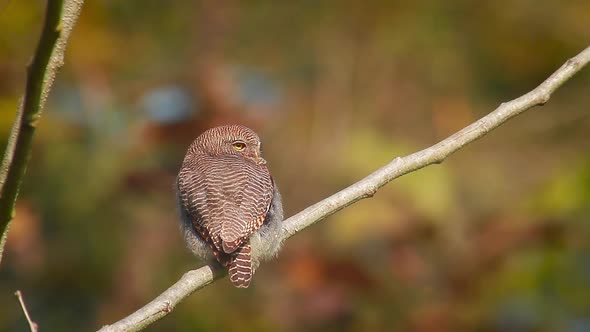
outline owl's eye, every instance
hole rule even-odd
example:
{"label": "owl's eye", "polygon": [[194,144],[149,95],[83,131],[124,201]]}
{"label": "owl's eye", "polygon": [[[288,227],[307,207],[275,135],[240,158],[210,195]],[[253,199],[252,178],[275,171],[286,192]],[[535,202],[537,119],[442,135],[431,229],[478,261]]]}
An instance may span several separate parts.
{"label": "owl's eye", "polygon": [[233,146],[235,150],[241,151],[241,150],[245,149],[246,145],[245,143],[241,142],[235,142],[231,144],[233,145],[231,146]]}

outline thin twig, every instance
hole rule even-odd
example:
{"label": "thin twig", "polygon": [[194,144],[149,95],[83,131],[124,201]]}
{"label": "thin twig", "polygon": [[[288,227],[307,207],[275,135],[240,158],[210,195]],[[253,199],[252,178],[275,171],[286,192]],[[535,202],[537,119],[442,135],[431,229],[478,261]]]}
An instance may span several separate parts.
{"label": "thin twig", "polygon": [[[552,93],[590,62],[590,46],[576,56],[570,59],[540,85],[528,93],[509,102],[503,103],[491,113],[435,145],[410,155],[401,158],[397,158],[360,181],[329,197],[309,207],[284,221],[281,236],[284,241],[302,230],[338,211],[362,199],[373,196],[379,188],[396,178],[435,163],[440,163],[453,153],[470,143],[482,137],[511,118],[535,106],[545,104],[549,99]],[[104,326],[99,332],[130,331],[138,331],[168,314],[178,303],[198,289],[202,288],[220,278],[223,274],[215,273],[215,266],[205,266],[198,269],[187,272],[180,280],[169,288],[161,295],[131,315],[111,325]]]}
{"label": "thin twig", "polygon": [[22,294],[20,290],[15,291],[15,295],[18,299],[20,303],[23,312],[26,318],[29,325],[30,329],[31,332],[38,332],[38,324],[33,321],[30,316],[24,301]]}

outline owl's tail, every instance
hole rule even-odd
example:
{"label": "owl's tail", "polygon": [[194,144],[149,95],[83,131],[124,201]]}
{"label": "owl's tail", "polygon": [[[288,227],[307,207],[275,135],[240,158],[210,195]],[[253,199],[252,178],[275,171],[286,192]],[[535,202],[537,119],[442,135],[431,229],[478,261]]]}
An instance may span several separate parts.
{"label": "owl's tail", "polygon": [[242,288],[247,288],[250,284],[252,277],[253,273],[252,264],[252,256],[251,258],[252,250],[251,245],[249,240],[247,240],[235,251],[231,255],[228,267],[228,271],[230,280],[235,287]]}

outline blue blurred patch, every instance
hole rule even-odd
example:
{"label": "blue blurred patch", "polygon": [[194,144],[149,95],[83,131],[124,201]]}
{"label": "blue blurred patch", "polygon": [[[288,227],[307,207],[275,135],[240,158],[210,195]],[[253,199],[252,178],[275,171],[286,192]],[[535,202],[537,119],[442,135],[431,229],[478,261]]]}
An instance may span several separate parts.
{"label": "blue blurred patch", "polygon": [[182,122],[191,117],[192,113],[197,112],[197,109],[192,105],[191,98],[185,89],[177,86],[164,86],[149,91],[141,98],[140,107],[150,120],[158,123],[167,124]]}

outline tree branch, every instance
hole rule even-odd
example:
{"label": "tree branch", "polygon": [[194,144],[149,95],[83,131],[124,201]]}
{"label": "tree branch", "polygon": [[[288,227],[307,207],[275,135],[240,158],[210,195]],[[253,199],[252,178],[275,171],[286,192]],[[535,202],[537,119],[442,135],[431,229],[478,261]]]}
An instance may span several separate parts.
{"label": "tree branch", "polygon": [[15,296],[17,297],[29,326],[31,332],[38,332],[38,324],[34,322],[31,318],[29,313],[27,309],[23,298],[22,293],[19,289],[15,292]]}
{"label": "tree branch", "polygon": [[[281,235],[283,241],[302,230],[348,206],[362,199],[373,196],[379,188],[396,178],[435,163],[440,163],[459,149],[483,136],[513,117],[535,106],[545,104],[549,99],[552,93],[590,62],[590,46],[576,56],[570,59],[540,85],[528,93],[509,102],[503,103],[491,113],[435,145],[407,156],[397,158],[360,181],[329,197],[309,207],[284,221]],[[111,325],[104,326],[99,332],[130,331],[138,331],[168,314],[178,303],[191,294],[225,275],[215,266],[209,265],[188,272],[177,282],[155,299],[131,315]]]}
{"label": "tree branch", "polygon": [[63,64],[64,55],[67,42],[82,7],[83,0],[49,0],[46,7],[44,23],[38,45],[32,60],[27,69],[26,87],[23,99],[19,106],[2,162],[0,177],[0,263],[7,237],[9,225],[14,216],[15,205],[21,183],[26,171],[32,145],[32,140],[57,71]]}

